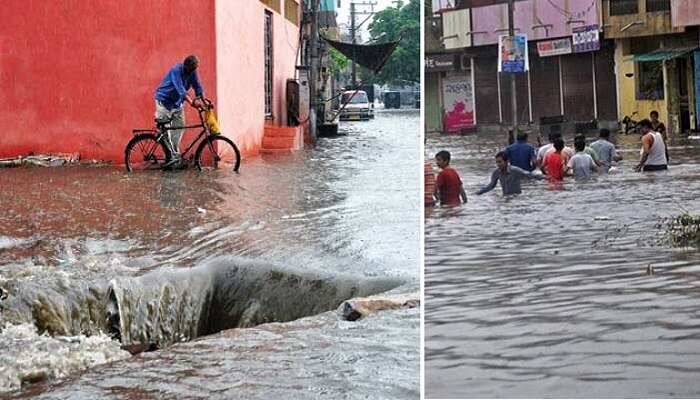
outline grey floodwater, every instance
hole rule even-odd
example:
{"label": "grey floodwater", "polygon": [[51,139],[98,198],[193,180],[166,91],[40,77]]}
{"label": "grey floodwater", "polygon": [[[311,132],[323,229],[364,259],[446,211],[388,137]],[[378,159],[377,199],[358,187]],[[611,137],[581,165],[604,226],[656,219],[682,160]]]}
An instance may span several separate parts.
{"label": "grey floodwater", "polygon": [[[502,135],[427,138],[428,153],[449,149],[469,195],[469,204],[458,208],[428,210],[425,221],[425,380],[427,398],[698,398],[700,393],[700,256],[698,249],[672,248],[664,239],[663,221],[685,211],[700,214],[700,163],[700,141],[693,139],[675,139],[670,144],[671,167],[667,172],[642,174],[631,171],[639,158],[639,136],[621,136],[616,139],[625,159],[618,167],[618,172],[581,185],[568,180],[560,190],[543,181],[524,182],[522,195],[504,199],[499,188],[480,197],[472,194],[488,181],[495,164],[493,156],[505,142]],[[651,265],[654,275],[646,274]]]}
{"label": "grey floodwater", "polygon": [[[116,167],[20,168],[0,170],[0,286],[9,289],[10,298],[0,303],[0,391],[11,397],[63,398],[347,398],[419,398],[420,317],[418,308],[380,312],[355,322],[344,321],[335,309],[346,299],[386,292],[409,293],[419,292],[420,228],[419,113],[415,110],[379,111],[373,121],[342,124],[340,137],[319,139],[317,148],[291,154],[265,155],[244,160],[240,173],[184,171],[129,174]],[[160,350],[131,357],[119,344],[155,344]]]}

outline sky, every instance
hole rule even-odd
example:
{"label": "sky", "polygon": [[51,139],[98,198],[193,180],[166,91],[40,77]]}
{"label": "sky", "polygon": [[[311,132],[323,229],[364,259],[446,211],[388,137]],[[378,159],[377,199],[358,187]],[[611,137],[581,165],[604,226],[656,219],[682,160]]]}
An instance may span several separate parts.
{"label": "sky", "polygon": [[[369,11],[370,7],[366,5],[360,5],[363,3],[376,3],[373,8],[375,12],[379,11],[385,8],[395,6],[392,0],[340,0],[341,7],[337,7],[337,0],[336,0],[337,22],[340,26],[350,25],[350,3],[356,3],[356,11]],[[361,26],[361,34],[364,41],[368,40],[370,36],[367,30],[367,28],[371,20],[371,18]],[[356,16],[356,23],[359,23],[369,16],[366,14]],[[408,4],[408,0],[404,0],[404,4]]]}

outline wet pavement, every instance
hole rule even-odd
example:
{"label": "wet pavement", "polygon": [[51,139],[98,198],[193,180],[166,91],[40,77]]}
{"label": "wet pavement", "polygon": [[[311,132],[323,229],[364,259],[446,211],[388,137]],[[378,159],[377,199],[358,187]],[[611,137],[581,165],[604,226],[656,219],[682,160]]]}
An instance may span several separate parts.
{"label": "wet pavement", "polygon": [[427,210],[425,222],[425,391],[427,398],[696,398],[700,396],[700,256],[697,248],[672,248],[664,238],[666,221],[686,211],[699,214],[700,140],[678,138],[670,143],[671,166],[668,172],[639,174],[631,171],[639,158],[639,136],[624,136],[616,139],[625,159],[618,167],[618,172],[581,185],[568,180],[560,191],[543,181],[525,182],[521,196],[503,198],[499,187],[479,197],[473,193],[487,183],[495,164],[493,156],[504,143],[502,136],[429,137],[426,148],[429,155],[444,149],[452,152],[453,165],[462,176],[470,201],[460,208]]}
{"label": "wet pavement", "polygon": [[[127,360],[91,369],[78,380],[61,385],[61,398],[133,398],[179,398],[184,397],[221,398],[269,398],[272,392],[286,398],[398,398],[419,398],[419,310],[409,309],[381,312],[354,323],[343,321],[334,309],[346,298],[385,291],[395,287],[418,292],[420,223],[419,114],[417,110],[378,111],[374,121],[342,123],[340,137],[320,138],[317,148],[284,155],[265,155],[244,160],[240,173],[187,171],[128,174],[118,167],[20,168],[0,169],[0,228],[0,286],[10,289],[10,299],[0,304],[0,321],[6,326],[0,334],[5,379],[0,390],[16,389],[22,381],[32,392],[16,395],[51,398],[51,386],[28,386],[26,382],[65,377],[105,361]],[[112,324],[125,337],[145,338],[170,347],[131,358],[107,337],[110,298],[122,317]],[[297,321],[227,331],[186,343],[170,344],[214,331],[277,321],[290,321],[307,316]],[[31,325],[63,337],[45,342]],[[340,371],[332,383],[324,383],[333,369]],[[30,370],[41,359],[41,368]],[[255,383],[246,380],[254,374]]]}

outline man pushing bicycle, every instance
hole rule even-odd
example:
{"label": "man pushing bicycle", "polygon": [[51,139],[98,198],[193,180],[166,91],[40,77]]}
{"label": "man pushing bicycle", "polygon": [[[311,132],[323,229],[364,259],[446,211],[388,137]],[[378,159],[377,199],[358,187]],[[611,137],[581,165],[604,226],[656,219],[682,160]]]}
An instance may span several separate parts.
{"label": "man pushing bicycle", "polygon": [[[200,60],[194,55],[188,55],[183,62],[172,66],[160,83],[155,92],[155,120],[168,120],[171,127],[185,127],[185,118],[184,105],[185,101],[195,108],[203,108],[203,90],[197,72]],[[179,150],[180,142],[185,128],[168,130],[169,146],[172,153],[172,162],[180,162],[181,157]],[[190,88],[194,88],[195,98],[191,98],[188,94]]]}

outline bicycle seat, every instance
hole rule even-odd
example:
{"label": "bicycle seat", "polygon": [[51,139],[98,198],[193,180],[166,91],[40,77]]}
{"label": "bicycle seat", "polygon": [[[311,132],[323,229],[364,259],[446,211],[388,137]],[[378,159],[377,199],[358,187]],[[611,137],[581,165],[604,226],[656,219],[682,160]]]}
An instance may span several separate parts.
{"label": "bicycle seat", "polygon": [[172,117],[167,117],[155,118],[156,125],[161,126],[169,123],[172,121],[173,117],[171,116]]}

